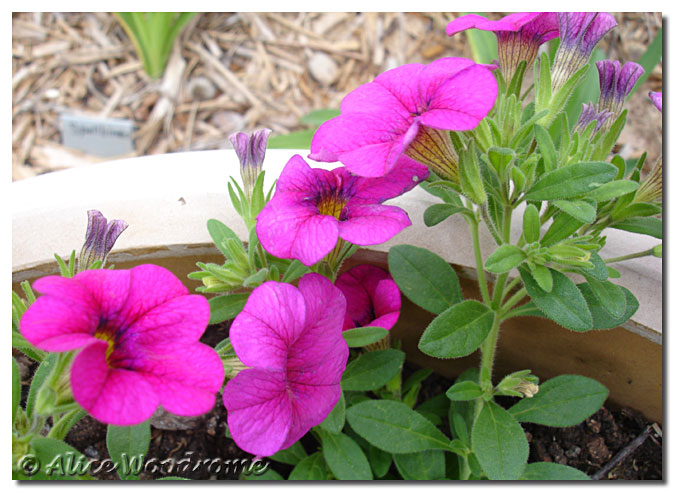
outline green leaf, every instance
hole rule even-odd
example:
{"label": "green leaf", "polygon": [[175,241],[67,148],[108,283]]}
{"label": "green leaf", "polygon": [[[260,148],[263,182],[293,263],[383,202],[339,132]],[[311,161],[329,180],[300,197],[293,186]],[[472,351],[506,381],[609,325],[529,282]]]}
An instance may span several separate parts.
{"label": "green leaf", "polygon": [[90,466],[90,459],[63,441],[44,437],[36,437],[31,441],[31,445],[35,452],[35,456],[41,465],[40,471],[35,475],[31,479],[68,480],[75,480],[92,479],[87,473]]}
{"label": "green leaf", "polygon": [[51,372],[57,361],[59,353],[49,353],[39,366],[32,378],[26,403],[26,414],[28,418],[32,418],[36,399],[39,390],[47,377]]}
{"label": "green leaf", "polygon": [[406,379],[404,384],[401,390],[402,393],[405,393],[417,385],[422,383],[426,379],[433,374],[433,370],[428,368],[424,368],[414,372],[411,376]]}
{"label": "green leaf", "polygon": [[523,215],[523,233],[526,243],[533,243],[539,240],[541,224],[540,223],[539,211],[534,204],[528,204]]}
{"label": "green leaf", "polygon": [[602,259],[597,252],[591,252],[589,260],[593,265],[593,269],[581,269],[580,271],[583,275],[587,277],[589,276],[600,281],[605,281],[608,277],[608,272],[607,267]]}
{"label": "green leaf", "polygon": [[482,396],[484,392],[478,383],[470,380],[455,383],[450,387],[446,393],[446,396],[452,401],[468,401],[476,399]]}
{"label": "green leaf", "polygon": [[609,314],[602,304],[597,298],[588,284],[589,283],[581,283],[578,287],[585,299],[590,309],[593,320],[593,328],[597,330],[610,329],[620,326],[630,319],[635,313],[639,307],[639,303],[633,294],[629,290],[622,286],[620,286],[626,301],[626,309],[620,317],[615,317]]}
{"label": "green leaf", "polygon": [[19,368],[16,359],[12,356],[12,425],[14,425],[16,417],[16,413],[20,403],[21,395],[21,381]]}
{"label": "green leaf", "polygon": [[292,465],[296,465],[300,463],[303,459],[307,458],[307,454],[300,441],[294,442],[294,444],[287,448],[279,451],[273,455],[269,457],[272,460],[286,464]]}
{"label": "green leaf", "polygon": [[557,169],[557,154],[554,143],[548,131],[543,127],[535,123],[534,127],[535,137],[537,141],[538,147],[544,161],[544,170],[547,172]]}
{"label": "green leaf", "polygon": [[355,441],[343,433],[333,434],[326,432],[321,432],[320,434],[324,458],[328,466],[337,479],[342,480],[372,480],[373,476],[367,458],[362,450]]}
{"label": "green leaf", "polygon": [[492,147],[488,149],[487,154],[488,159],[500,177],[502,176],[511,162],[512,162],[516,155],[515,151],[508,148]]}
{"label": "green leaf", "polygon": [[541,244],[544,246],[549,246],[559,242],[567,238],[581,227],[584,224],[580,221],[563,212],[559,212],[554,218],[553,222],[546,232],[541,240]]}
{"label": "green leaf", "polygon": [[[470,45],[473,57],[476,63],[489,64],[494,60],[498,58],[496,38],[492,32],[482,31],[475,29],[470,29],[465,31]],[[464,15],[471,12],[466,12],[461,14]]]}
{"label": "green leaf", "polygon": [[300,123],[307,125],[311,125],[318,126],[327,121],[338,116],[340,113],[340,109],[326,108],[314,110],[304,116],[300,118]]}
{"label": "green leaf", "polygon": [[544,291],[525,268],[519,268],[521,277],[530,297],[537,307],[555,322],[569,329],[582,332],[593,329],[593,320],[587,304],[583,296],[575,284],[563,274],[555,270],[551,270],[553,284],[551,292]]}
{"label": "green leaf", "polygon": [[590,101],[597,101],[599,94],[599,78],[597,70],[595,68],[595,62],[608,58],[602,49],[595,48],[592,53],[590,59],[587,64],[591,66],[592,70],[588,71],[585,78],[582,83],[573,90],[571,95],[565,106],[565,111],[568,115],[569,121],[573,122],[577,121],[582,109],[581,104]]}
{"label": "green leaf", "polygon": [[662,208],[654,204],[648,203],[635,203],[625,207],[618,209],[620,210],[615,209],[609,216],[615,221],[637,217],[648,217],[653,216],[662,212]]}
{"label": "green leaf", "polygon": [[474,424],[472,432],[472,449],[484,472],[490,480],[515,480],[520,478],[525,468],[529,453],[529,446],[524,431],[518,422],[505,410],[493,402],[488,400],[484,405]]}
{"label": "green leaf", "polygon": [[553,278],[550,270],[546,266],[540,265],[536,265],[532,273],[533,277],[541,289],[548,293],[552,292],[553,284]]}
{"label": "green leaf", "polygon": [[301,130],[282,135],[271,135],[268,141],[267,149],[310,149],[313,136],[317,128],[310,128],[312,129]]}
{"label": "green leaf", "polygon": [[220,221],[213,219],[209,219],[207,222],[207,229],[214,242],[215,246],[228,258],[228,253],[223,249],[222,245],[225,240],[230,239],[234,240],[243,251],[243,245],[237,235],[227,226]]}
{"label": "green leaf", "polygon": [[390,331],[381,327],[367,326],[351,329],[342,332],[343,337],[347,343],[348,346],[353,348],[365,346],[376,342],[384,338]]}
{"label": "green leaf", "polygon": [[428,450],[409,454],[394,454],[393,459],[396,467],[404,480],[439,480],[445,478],[445,456],[443,450]]}
{"label": "green leaf", "polygon": [[[106,441],[108,451],[112,460],[116,463],[123,464],[125,461],[123,456],[126,454],[128,463],[136,457],[144,456],[148,452],[151,433],[150,426],[150,421],[147,420],[135,426],[120,426],[108,425]],[[124,471],[125,468],[121,467],[117,469],[120,479],[127,480],[138,479],[139,475],[130,471]],[[144,462],[141,458],[140,463]]]}
{"label": "green leaf", "polygon": [[[453,437],[460,440],[466,444],[470,444],[469,423],[473,423],[475,403],[474,401],[451,401],[449,406],[448,415],[451,432]],[[455,380],[455,384],[467,381],[478,382],[478,368],[473,367],[466,370]],[[448,402],[447,395],[445,401]]]}
{"label": "green leaf", "polygon": [[390,400],[368,400],[352,406],[347,409],[347,421],[354,431],[373,445],[385,451],[392,453],[413,453],[431,449],[438,449],[456,451],[456,446],[428,420],[402,403]]}
{"label": "green leaf", "polygon": [[555,427],[565,427],[574,426],[580,423],[597,411],[604,403],[609,393],[608,389],[600,383],[588,377],[577,375],[561,375],[548,380],[539,386],[539,391],[532,398],[522,399],[507,411],[519,422],[527,422]]}
{"label": "green leaf", "polygon": [[637,182],[630,180],[615,180],[605,184],[586,194],[585,197],[595,200],[599,203],[619,197],[635,191],[639,185]]}
{"label": "green leaf", "polygon": [[424,222],[427,227],[435,226],[449,217],[457,213],[468,212],[468,210],[464,207],[448,204],[434,204],[427,208],[424,213]]}
{"label": "green leaf", "polygon": [[626,298],[624,293],[620,286],[618,286],[609,281],[599,281],[590,276],[587,280],[590,287],[601,306],[605,310],[614,318],[618,318],[622,316],[626,309]]}
{"label": "green leaf", "polygon": [[662,240],[662,219],[651,217],[633,217],[635,218],[626,219],[620,222],[609,225],[612,228],[623,230],[639,234],[648,235]]}
{"label": "green leaf", "polygon": [[310,270],[309,268],[296,259],[294,259],[288,267],[284,273],[283,278],[283,282],[290,283],[297,279],[301,277]]}
{"label": "green leaf", "polygon": [[592,191],[604,183],[611,181],[616,175],[618,170],[614,165],[604,162],[585,162],[573,164],[545,173],[540,179],[525,195],[526,200],[553,200],[571,198]]}
{"label": "green leaf", "polygon": [[391,248],[388,255],[388,264],[390,273],[405,296],[422,308],[433,313],[438,314],[462,300],[462,296],[458,278],[453,269],[446,261],[436,254],[426,249],[410,245],[398,245]]}
{"label": "green leaf", "polygon": [[243,309],[251,293],[247,292],[245,293],[235,293],[218,296],[209,299],[210,313],[210,317],[209,324],[215,324],[235,318]]}
{"label": "green leaf", "polygon": [[485,262],[485,269],[492,273],[499,274],[506,273],[521,264],[527,257],[525,253],[517,246],[509,244],[503,244],[492,253]]}
{"label": "green leaf", "polygon": [[385,385],[400,372],[405,358],[405,353],[399,350],[393,349],[385,349],[387,350],[374,351],[363,353],[355,360],[349,363],[342,376],[341,385],[342,389],[346,391],[366,391],[375,390]]}
{"label": "green leaf", "polygon": [[319,426],[326,431],[333,434],[337,434],[341,432],[345,423],[345,417],[346,405],[344,395],[342,392],[340,398],[329,414]]}
{"label": "green leaf", "polygon": [[466,300],[451,307],[435,318],[427,328],[420,339],[418,346],[421,351],[431,356],[439,358],[455,358],[468,355],[475,351],[483,341],[491,329],[495,314],[489,307],[475,300]]}
{"label": "green leaf", "polygon": [[323,454],[321,452],[317,452],[307,457],[297,464],[290,474],[288,480],[293,481],[301,480],[320,481],[327,479],[326,470],[327,467],[324,460]]}
{"label": "green leaf", "polygon": [[572,481],[587,480],[592,479],[583,472],[579,470],[569,466],[561,464],[549,462],[528,463],[520,480],[541,481],[563,481],[568,480]]}
{"label": "green leaf", "polygon": [[594,222],[596,218],[596,207],[582,200],[569,201],[567,200],[557,200],[552,202],[554,206],[570,215],[571,216],[585,224],[590,224]]}
{"label": "green leaf", "polygon": [[474,141],[472,140],[469,145],[469,148],[460,150],[460,161],[463,165],[459,167],[459,180],[462,193],[477,205],[482,205],[487,199],[487,197],[476,153]]}

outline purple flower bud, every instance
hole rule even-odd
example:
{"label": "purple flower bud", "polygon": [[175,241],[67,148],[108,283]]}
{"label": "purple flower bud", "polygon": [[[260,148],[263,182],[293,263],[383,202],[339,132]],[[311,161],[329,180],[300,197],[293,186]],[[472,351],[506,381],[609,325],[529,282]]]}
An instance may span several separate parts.
{"label": "purple flower bud", "polygon": [[107,256],[113,247],[117,239],[128,226],[126,222],[122,220],[113,220],[108,222],[101,212],[97,210],[88,210],[88,224],[85,238],[85,242],[81,250],[78,262],[78,271],[83,271],[88,269],[97,261],[101,260],[101,267],[104,266]]}
{"label": "purple flower bud", "polygon": [[587,63],[595,46],[605,34],[618,24],[611,14],[603,12],[558,12],[560,43],[553,66],[552,77],[552,88],[554,92],[560,89],[570,77]]}
{"label": "purple flower bud", "polygon": [[240,161],[240,169],[246,195],[250,198],[252,190],[261,171],[266,151],[267,143],[271,130],[269,129],[263,129],[250,135],[243,132],[239,132],[230,136],[230,140]]}
{"label": "purple flower bud", "polygon": [[577,123],[575,126],[574,131],[581,134],[593,121],[597,121],[592,134],[593,137],[608,119],[612,116],[612,112],[606,109],[599,109],[592,102],[587,104],[582,104],[582,110]]}
{"label": "purple flower bud", "polygon": [[596,63],[599,75],[600,89],[600,95],[598,103],[599,109],[606,109],[612,112],[616,117],[620,112],[627,94],[628,95],[644,72],[644,70],[638,63],[628,62],[622,67],[618,61],[603,60]]}
{"label": "purple flower bud", "polygon": [[662,92],[658,92],[650,91],[649,96],[656,107],[661,113],[662,111]]}

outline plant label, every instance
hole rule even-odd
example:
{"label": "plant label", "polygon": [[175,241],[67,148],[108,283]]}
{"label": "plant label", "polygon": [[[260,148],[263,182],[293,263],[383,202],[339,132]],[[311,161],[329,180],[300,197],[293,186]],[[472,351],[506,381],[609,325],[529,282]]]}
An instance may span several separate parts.
{"label": "plant label", "polygon": [[60,123],[63,145],[93,155],[101,157],[110,157],[128,154],[134,151],[132,135],[134,128],[133,122],[125,119],[108,119],[69,114],[61,114]]}

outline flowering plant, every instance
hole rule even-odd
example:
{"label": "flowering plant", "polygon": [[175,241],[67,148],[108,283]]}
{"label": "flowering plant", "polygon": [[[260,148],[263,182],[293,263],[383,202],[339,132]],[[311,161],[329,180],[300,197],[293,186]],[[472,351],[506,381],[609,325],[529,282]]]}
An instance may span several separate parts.
{"label": "flowering plant", "polygon": [[[211,298],[189,294],[179,280],[159,266],[143,265],[127,271],[101,268],[114,242],[126,225],[92,212],[78,271],[58,258],[63,274],[35,281],[38,299],[25,283],[25,301],[14,293],[13,345],[40,363],[25,409],[19,405],[15,375],[13,407],[14,456],[67,448],[60,440],[85,412],[109,425],[108,440],[111,455],[146,447],[149,437],[148,419],[160,405],[174,414],[195,415],[209,411],[222,387],[229,435],[244,452],[294,466],[287,479],[454,479],[533,480],[590,479],[583,472],[560,464],[528,463],[529,447],[521,422],[563,427],[579,423],[598,410],[609,394],[603,383],[580,375],[561,375],[542,382],[528,369],[518,369],[496,382],[492,378],[501,322],[519,316],[545,317],[574,332],[610,329],[626,322],[639,307],[631,291],[611,281],[620,274],[608,264],[639,256],[660,255],[661,245],[623,258],[602,258],[606,227],[661,237],[662,167],[660,157],[645,180],[640,174],[647,155],[632,163],[611,152],[628,117],[623,105],[645,71],[637,63],[597,62],[600,84],[598,101],[585,101],[577,121],[570,121],[568,106],[572,94],[588,74],[594,46],[617,22],[607,13],[519,13],[494,22],[473,14],[452,21],[445,30],[449,36],[470,28],[496,33],[498,60],[490,66],[454,57],[393,68],[345,96],[338,116],[322,124],[314,135],[308,159],[338,164],[329,169],[314,167],[297,154],[289,160],[274,186],[265,192],[263,163],[269,130],[230,138],[240,161],[241,179],[228,182],[229,198],[249,231],[246,243],[218,219],[207,220],[207,229],[226,260],[221,264],[201,262],[189,277],[203,283],[197,290]],[[410,245],[397,245],[388,252],[388,271],[371,265],[343,266],[359,247],[386,242],[412,223],[405,210],[384,203],[419,186],[439,200],[423,214],[426,227],[441,227],[450,215],[461,214],[472,236],[480,299],[465,299],[454,269],[434,252]],[[404,355],[389,333],[400,315],[402,294],[435,317],[419,339],[419,350],[435,358],[458,358],[480,351],[480,365],[461,374],[445,393],[420,403],[421,384],[432,372],[423,369],[403,378]],[[212,349],[197,341],[207,325],[233,319],[228,336]],[[483,259],[479,227],[484,223],[498,248]],[[516,237],[510,228],[514,217],[522,218],[522,234]],[[539,48],[559,36],[555,56]],[[48,417],[55,422],[47,438],[39,435]],[[523,91],[523,83],[531,69],[534,85]],[[661,112],[661,94],[652,93],[651,99]],[[264,479],[284,479],[270,469]]]}

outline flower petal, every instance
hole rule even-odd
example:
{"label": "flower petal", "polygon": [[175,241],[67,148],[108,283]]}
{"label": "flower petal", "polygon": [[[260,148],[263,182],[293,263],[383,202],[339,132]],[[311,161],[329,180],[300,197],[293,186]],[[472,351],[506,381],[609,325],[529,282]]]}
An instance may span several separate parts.
{"label": "flower petal", "polygon": [[292,413],[290,400],[286,388],[285,373],[281,371],[274,371],[259,369],[248,369],[240,372],[232,380],[227,383],[223,392],[223,401],[228,413],[227,420],[228,427],[235,442],[241,449],[254,455],[269,456],[281,449],[291,427]]}
{"label": "flower petal", "polygon": [[83,349],[74,359],[71,371],[71,383],[74,399],[92,416],[102,422],[120,426],[129,426],[139,424],[152,416],[159,403],[159,398],[152,385],[139,373],[123,369],[111,369],[106,362],[107,343],[103,341],[95,341]]}
{"label": "flower petal", "polygon": [[405,211],[395,206],[375,205],[356,205],[348,207],[348,220],[340,222],[339,236],[345,240],[357,245],[372,245],[386,242],[405,228],[411,225],[411,221]]}
{"label": "flower petal", "polygon": [[246,365],[281,370],[285,369],[288,349],[297,339],[305,328],[306,311],[304,298],[297,288],[289,284],[269,281],[256,288],[251,294],[243,310],[235,319],[230,330],[230,340],[239,359]]}
{"label": "flower petal", "polygon": [[294,155],[287,163],[284,167],[276,184],[276,194],[287,192],[302,192],[305,194],[316,194],[328,187],[336,187],[335,178],[330,171],[317,168],[311,168],[300,155]]}
{"label": "flower petal", "polygon": [[392,198],[399,196],[413,188],[427,178],[429,174],[428,168],[405,155],[402,155],[391,170],[383,176],[375,178],[366,178],[362,177],[355,179],[353,197],[348,204],[357,204],[380,203]]}

